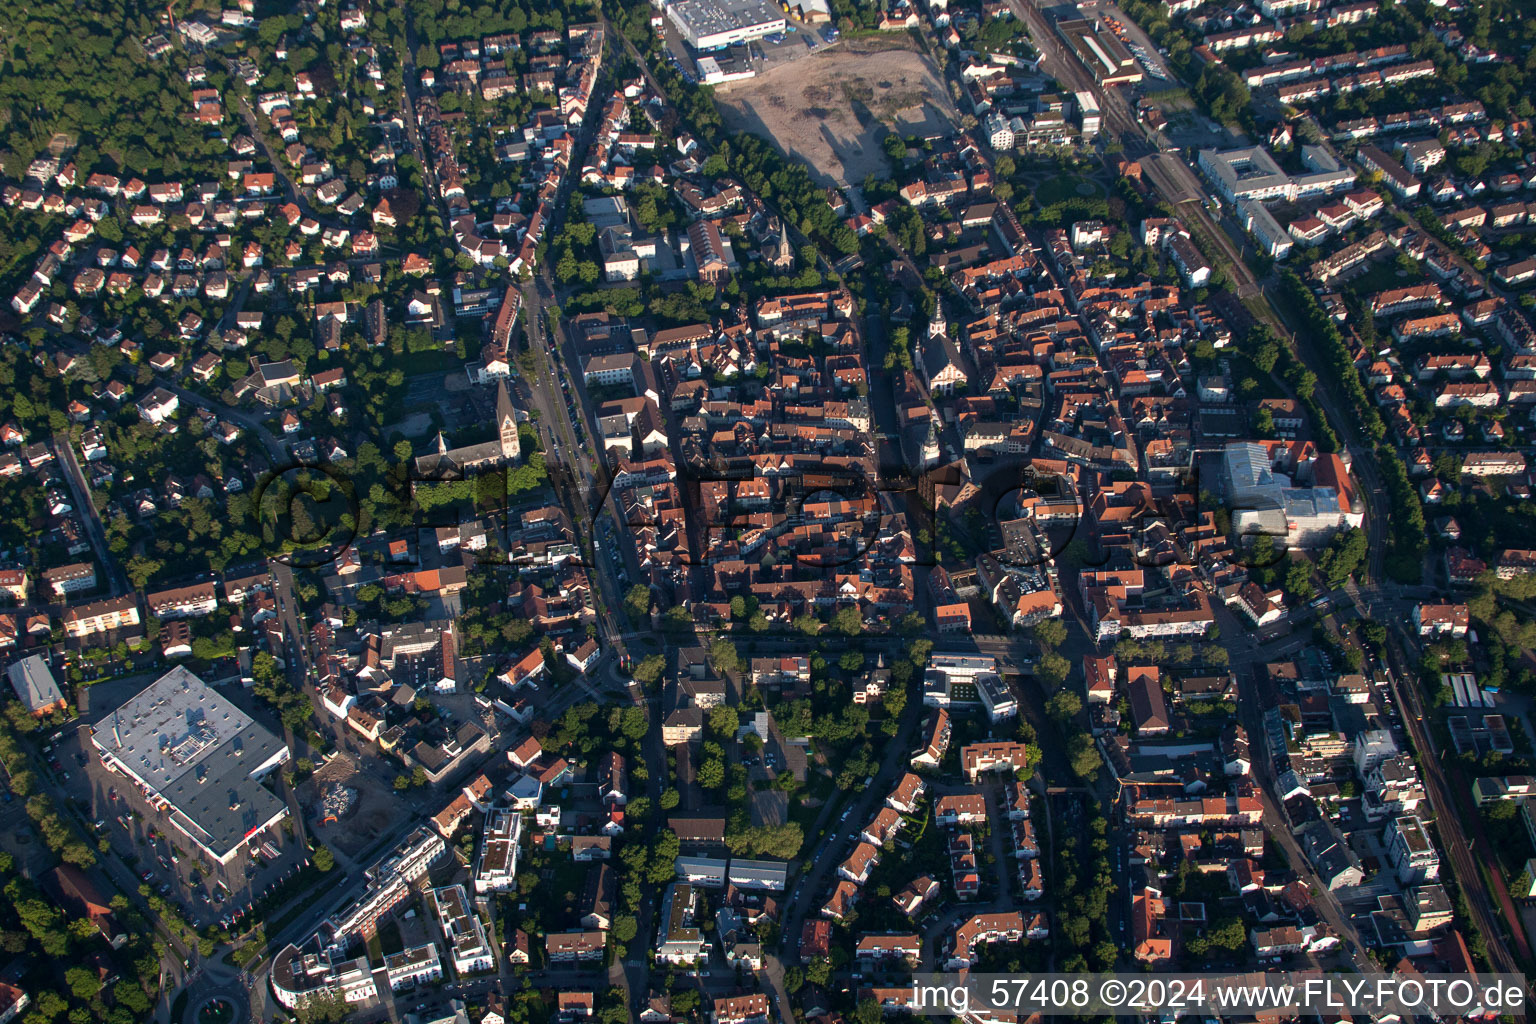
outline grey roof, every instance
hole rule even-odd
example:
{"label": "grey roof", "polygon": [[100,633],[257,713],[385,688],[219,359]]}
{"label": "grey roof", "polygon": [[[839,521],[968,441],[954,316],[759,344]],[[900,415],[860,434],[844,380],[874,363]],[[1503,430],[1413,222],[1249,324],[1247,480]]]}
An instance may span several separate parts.
{"label": "grey roof", "polygon": [[964,368],[961,362],[957,346],[947,335],[926,338],[920,346],[920,357],[924,373],[930,381],[947,368],[952,365],[963,372]]}
{"label": "grey roof", "polygon": [[258,783],[252,774],[285,751],[284,742],[183,667],[174,668],[98,723],[91,741],[106,755],[116,760],[141,783],[170,802],[172,814],[210,849],[221,853],[235,847],[250,831],[281,814],[285,804]]}
{"label": "grey roof", "polygon": [[727,858],[719,858],[699,856],[678,856],[674,863],[675,871],[681,875],[725,879],[729,862]]}
{"label": "grey roof", "polygon": [[1281,503],[1288,518],[1297,519],[1321,516],[1336,515],[1340,512],[1340,505],[1336,490],[1330,487],[1318,487],[1314,488],[1282,488],[1281,493]]}
{"label": "grey roof", "polygon": [[787,883],[788,871],[788,862],[778,861],[752,860],[737,858],[732,860],[727,878],[733,885],[751,887],[757,886],[783,889]]}
{"label": "grey roof", "polygon": [[32,655],[9,666],[7,672],[12,688],[29,710],[35,713],[62,701],[63,696],[47,662],[39,655]]}
{"label": "grey roof", "polygon": [[681,0],[668,8],[699,37],[711,36],[719,33],[784,22],[782,12],[768,0]]}

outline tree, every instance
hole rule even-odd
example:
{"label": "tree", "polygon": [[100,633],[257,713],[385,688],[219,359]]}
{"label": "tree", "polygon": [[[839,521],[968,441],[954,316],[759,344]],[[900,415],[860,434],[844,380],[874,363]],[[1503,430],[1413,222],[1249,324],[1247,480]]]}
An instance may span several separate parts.
{"label": "tree", "polygon": [[612,933],[616,941],[626,944],[630,942],[636,937],[638,929],[637,919],[631,915],[622,915],[614,918],[612,925]]}
{"label": "tree", "polygon": [[833,629],[849,637],[860,635],[864,628],[863,616],[857,607],[853,606],[841,608],[834,616],[832,622]]}
{"label": "tree", "polygon": [[649,864],[648,877],[653,884],[660,885],[670,882],[674,876],[676,859],[680,850],[680,842],[676,834],[669,829],[663,829],[657,835],[653,843],[648,859]]}
{"label": "tree", "polygon": [[662,628],[667,629],[668,633],[689,633],[693,627],[693,618],[686,607],[678,604],[667,609],[667,613],[662,618]]}
{"label": "tree", "polygon": [[1311,567],[1304,561],[1295,561],[1287,571],[1284,586],[1287,591],[1304,600],[1310,598],[1314,592],[1311,580]]}
{"label": "tree", "polygon": [[40,993],[34,1001],[34,1013],[45,1020],[51,1021],[65,1013],[68,1007],[67,1001],[57,992],[48,990]]}
{"label": "tree", "polygon": [[888,158],[894,163],[898,163],[905,159],[907,148],[905,141],[897,134],[893,132],[886,135],[882,142],[883,149]]}
{"label": "tree", "polygon": [[1077,695],[1069,690],[1063,689],[1051,696],[1046,703],[1046,710],[1050,716],[1060,722],[1067,722],[1074,718],[1081,710],[1081,700]]}
{"label": "tree", "polygon": [[151,1006],[150,1000],[140,985],[125,980],[118,983],[113,989],[113,998],[115,1003],[126,1008],[141,1019],[149,1010]]}
{"label": "tree", "polygon": [[726,738],[734,738],[739,726],[739,717],[736,708],[725,704],[720,704],[710,709],[708,720],[711,734],[717,737]]}
{"label": "tree", "polygon": [[329,872],[335,867],[334,853],[326,846],[322,844],[313,852],[312,861],[315,868],[322,872]]}
{"label": "tree", "polygon": [[159,573],[163,567],[163,562],[145,557],[141,555],[134,555],[127,562],[124,568],[129,580],[136,589],[143,589],[153,577]]}
{"label": "tree", "polygon": [[697,771],[697,781],[699,785],[707,789],[718,789],[724,782],[724,762],[718,758],[711,758],[701,763]]}
{"label": "tree", "polygon": [[1071,766],[1075,774],[1086,781],[1093,781],[1097,776],[1101,761],[1098,751],[1091,737],[1087,732],[1078,732],[1072,736],[1068,743],[1068,750]]}
{"label": "tree", "polygon": [[708,654],[710,663],[717,672],[726,673],[735,673],[740,671],[740,659],[734,644],[730,640],[723,638],[717,638],[709,645]]}
{"label": "tree", "polygon": [[1035,639],[1044,649],[1053,650],[1066,641],[1067,633],[1066,625],[1060,620],[1055,618],[1048,618],[1037,623],[1033,628],[1032,633]]}
{"label": "tree", "polygon": [[350,1009],[339,991],[321,990],[303,999],[294,1009],[294,1015],[299,1024],[339,1024],[346,1019]]}
{"label": "tree", "polygon": [[650,588],[642,584],[636,584],[629,589],[625,596],[625,609],[633,621],[639,622],[644,621],[648,616],[651,600],[651,593]]}
{"label": "tree", "polygon": [[853,1024],[880,1024],[883,1019],[883,1012],[879,1003],[875,998],[870,997],[862,1000],[858,1003],[852,1015]]}
{"label": "tree", "polygon": [[642,740],[648,729],[648,722],[646,713],[641,707],[627,707],[619,714],[619,732],[628,739],[635,741]]}
{"label": "tree", "polygon": [[85,967],[75,966],[67,969],[65,973],[65,980],[73,995],[81,1001],[88,1001],[95,998],[101,990],[101,982],[95,972]]}
{"label": "tree", "polygon": [[908,649],[909,659],[912,665],[918,669],[924,668],[928,661],[933,645],[932,641],[927,639],[918,639],[911,642]]}
{"label": "tree", "polygon": [[411,781],[409,777],[402,773],[396,775],[393,781],[393,787],[397,792],[407,790],[411,785]]}
{"label": "tree", "polygon": [[1042,656],[1037,671],[1037,675],[1048,688],[1054,689],[1060,687],[1065,681],[1070,671],[1070,663],[1065,657],[1054,651],[1050,651]]}
{"label": "tree", "polygon": [[634,678],[644,685],[649,686],[657,681],[665,668],[665,658],[658,654],[648,655],[637,664],[633,670]]}

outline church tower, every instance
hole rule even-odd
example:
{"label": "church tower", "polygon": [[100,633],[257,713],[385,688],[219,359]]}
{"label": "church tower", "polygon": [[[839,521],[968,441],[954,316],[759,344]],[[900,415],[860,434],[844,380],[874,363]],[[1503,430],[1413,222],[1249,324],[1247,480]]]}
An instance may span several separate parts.
{"label": "church tower", "polygon": [[780,267],[787,269],[793,267],[794,253],[790,243],[787,231],[787,223],[781,223],[781,229],[776,254],[776,264]]}
{"label": "church tower", "polygon": [[516,461],[520,456],[520,441],[517,418],[506,382],[504,378],[498,381],[497,389],[496,413],[502,457],[509,461]]}
{"label": "church tower", "polygon": [[948,325],[941,309],[936,302],[936,307],[933,316],[930,321],[928,334],[930,339],[948,337]]}

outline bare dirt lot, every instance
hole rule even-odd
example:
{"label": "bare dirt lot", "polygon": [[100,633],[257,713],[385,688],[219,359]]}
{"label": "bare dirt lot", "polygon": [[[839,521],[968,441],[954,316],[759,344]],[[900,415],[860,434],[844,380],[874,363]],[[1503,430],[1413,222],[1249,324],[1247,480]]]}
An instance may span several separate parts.
{"label": "bare dirt lot", "polygon": [[926,56],[911,49],[909,39],[896,38],[847,43],[818,50],[815,54],[771,69],[756,78],[717,87],[716,99],[727,125],[733,130],[751,132],[774,142],[782,152],[806,162],[813,176],[826,184],[858,183],[870,172],[883,176],[888,165],[881,143],[892,129],[902,134],[936,134],[947,131],[958,117],[939,72]]}
{"label": "bare dirt lot", "polygon": [[[311,821],[313,834],[337,852],[350,859],[358,856],[389,826],[398,821],[401,811],[399,797],[379,775],[364,768],[352,754],[342,752],[320,767],[300,791]],[[338,821],[323,823],[315,812],[319,807],[323,790],[332,783],[339,782],[358,791],[352,810]]]}

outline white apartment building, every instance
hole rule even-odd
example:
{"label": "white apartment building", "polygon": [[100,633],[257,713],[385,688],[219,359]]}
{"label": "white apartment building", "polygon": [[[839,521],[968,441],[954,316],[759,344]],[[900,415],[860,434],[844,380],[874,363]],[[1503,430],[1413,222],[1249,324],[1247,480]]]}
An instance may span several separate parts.
{"label": "white apartment building", "polygon": [[1438,880],[1439,857],[1421,820],[1415,816],[1404,816],[1394,819],[1388,826],[1382,838],[1387,848],[1388,859],[1396,871],[1398,880],[1404,884],[1419,884]]}
{"label": "white apartment building", "polygon": [[1018,712],[1017,699],[1000,675],[996,658],[980,655],[940,654],[935,653],[924,675],[923,701],[925,706],[941,708],[976,706],[984,707],[990,720],[995,722],[1016,716]]}
{"label": "white apartment building", "polygon": [[327,925],[335,945],[344,947],[355,939],[365,939],[376,933],[378,919],[408,897],[411,883],[424,876],[431,865],[447,852],[447,847],[441,835],[423,825],[417,829],[384,858],[366,871],[368,886],[358,898],[332,916]]}
{"label": "white apartment building", "polygon": [[386,955],[384,959],[387,978],[393,993],[443,978],[443,968],[436,944],[426,943],[394,954]]}
{"label": "white apartment building", "polygon": [[466,891],[461,884],[431,890],[431,899],[439,924],[448,943],[455,971],[460,976],[492,970],[495,966],[495,956],[482,922],[469,903]]}
{"label": "white apartment building", "polygon": [[291,943],[274,958],[270,974],[271,989],[278,1002],[286,1008],[293,1009],[302,1002],[317,995],[339,994],[349,1006],[377,999],[378,993],[367,957],[335,962],[325,951],[303,952]]}
{"label": "white apartment building", "polygon": [[522,817],[517,811],[497,807],[488,812],[482,835],[482,843],[474,874],[474,890],[480,894],[496,891],[505,891],[515,886]]}

